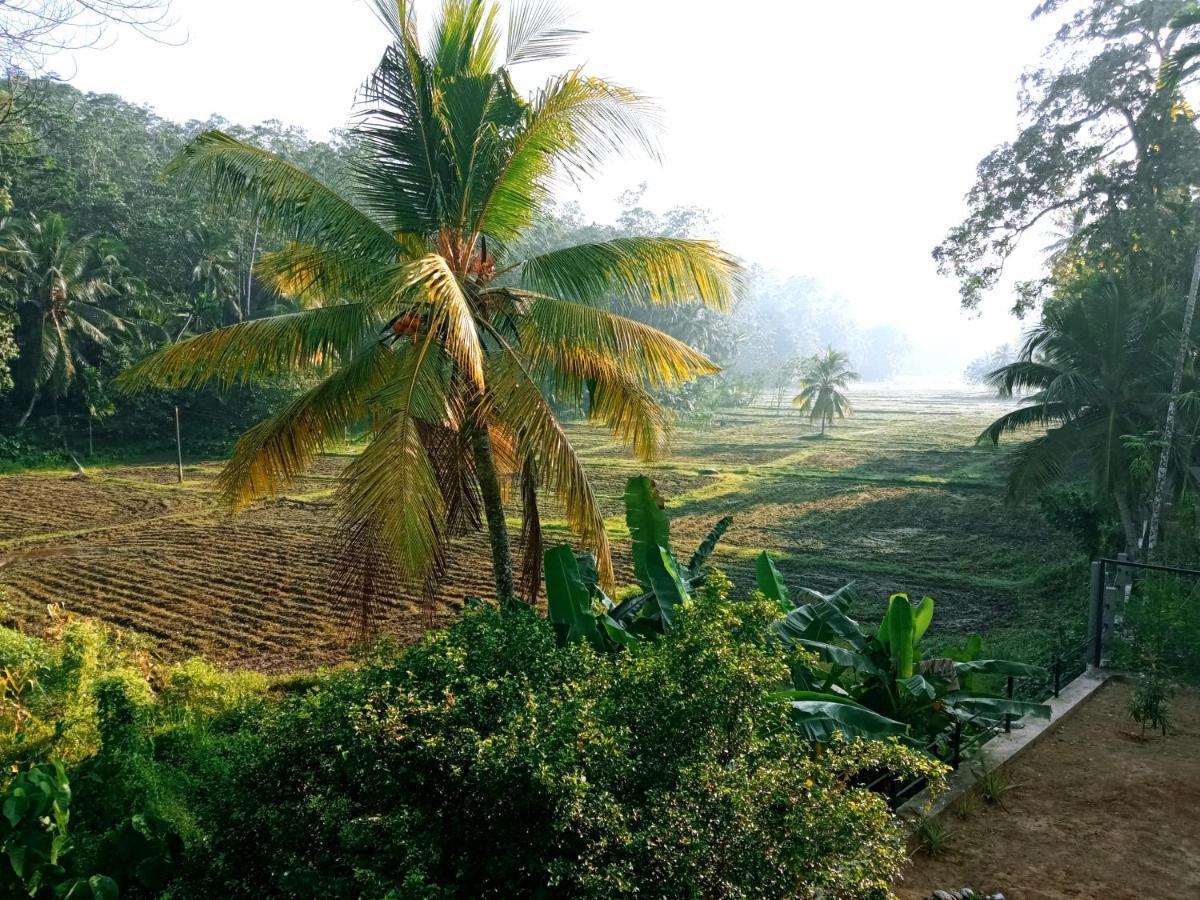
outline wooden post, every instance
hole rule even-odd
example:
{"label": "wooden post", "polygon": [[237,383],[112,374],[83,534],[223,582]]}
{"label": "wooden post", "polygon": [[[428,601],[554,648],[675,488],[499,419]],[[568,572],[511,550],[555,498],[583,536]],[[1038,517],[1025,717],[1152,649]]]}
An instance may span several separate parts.
{"label": "wooden post", "polygon": [[183,484],[183,473],[181,438],[180,415],[177,404],[174,409],[177,447],[177,465],[178,483]]}

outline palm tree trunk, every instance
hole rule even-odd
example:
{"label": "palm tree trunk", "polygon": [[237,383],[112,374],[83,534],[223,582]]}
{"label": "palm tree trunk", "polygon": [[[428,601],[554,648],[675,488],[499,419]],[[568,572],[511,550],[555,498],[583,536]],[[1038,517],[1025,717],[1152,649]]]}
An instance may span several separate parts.
{"label": "palm tree trunk", "polygon": [[17,428],[21,428],[25,426],[32,412],[37,401],[39,392],[35,389],[31,394],[30,400],[27,407],[17,423]]}
{"label": "palm tree trunk", "polygon": [[1139,542],[1137,530],[1127,499],[1122,489],[1118,488],[1113,492],[1125,538],[1125,551],[1130,560],[1138,558]]}
{"label": "palm tree trunk", "polygon": [[503,501],[492,448],[486,425],[474,428],[472,436],[472,447],[477,477],[481,492],[491,548],[493,573],[498,599],[501,603],[511,602],[515,597],[512,555]]}
{"label": "palm tree trunk", "polygon": [[1164,428],[1163,441],[1155,483],[1147,544],[1147,560],[1153,555],[1158,535],[1166,486],[1169,461],[1173,440],[1178,397],[1182,384],[1183,372],[1190,340],[1190,334],[1200,282],[1200,248],[1198,248],[1186,302],[1185,311]]}

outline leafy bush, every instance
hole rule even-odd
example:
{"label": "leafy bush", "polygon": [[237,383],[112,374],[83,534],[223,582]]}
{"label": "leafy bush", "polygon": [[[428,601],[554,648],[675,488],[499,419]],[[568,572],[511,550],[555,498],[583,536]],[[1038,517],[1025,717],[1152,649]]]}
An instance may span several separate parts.
{"label": "leafy bush", "polygon": [[[600,652],[587,642],[558,643],[553,624],[526,607],[471,606],[450,628],[403,652],[387,644],[356,666],[311,676],[278,699],[260,676],[220,674],[198,661],[164,667],[117,631],[59,615],[47,641],[0,631],[0,663],[23,671],[30,687],[5,704],[3,750],[14,772],[0,790],[51,777],[71,817],[40,816],[10,843],[60,848],[21,890],[75,890],[74,896],[158,897],[464,898],[469,897],[881,897],[904,860],[904,838],[883,797],[855,786],[866,772],[937,778],[940,765],[893,742],[833,740],[818,753],[792,725],[787,705],[769,699],[797,657],[765,638],[780,612],[771,600],[729,601],[727,580],[715,573],[673,608],[671,629],[617,652]],[[70,761],[64,771],[44,767],[50,756]]]}
{"label": "leafy bush", "polygon": [[1147,669],[1150,659],[1159,668],[1187,682],[1200,684],[1200,655],[1196,649],[1200,644],[1200,584],[1172,576],[1152,576],[1138,580],[1125,607],[1123,620],[1114,649],[1115,662],[1120,667],[1137,670]]}
{"label": "leafy bush", "polygon": [[[846,588],[827,596],[807,591],[808,602],[792,608],[773,628],[774,636],[785,645],[799,647],[817,654],[818,665],[792,666],[793,690],[779,694],[790,701],[800,727],[814,740],[824,740],[835,731],[869,738],[902,734],[924,745],[943,738],[955,721],[986,727],[1002,723],[1005,716],[1050,718],[1049,706],[1010,699],[986,688],[1000,677],[1045,676],[1044,669],[1015,661],[981,658],[982,641],[976,634],[965,647],[941,657],[925,658],[922,640],[934,616],[934,601],[927,596],[914,605],[905,594],[893,594],[878,628],[865,628],[845,614],[851,598]],[[766,552],[760,559],[758,578],[763,593],[786,607],[792,605]]]}
{"label": "leafy bush", "polygon": [[410,897],[613,896],[690,897],[874,896],[882,891],[903,860],[903,839],[882,798],[847,784],[856,773],[888,766],[906,774],[934,774],[939,766],[894,744],[836,741],[819,756],[788,726],[787,709],[764,698],[788,674],[784,657],[758,640],[777,613],[764,601],[729,603],[719,577],[678,608],[673,631],[624,654],[600,654],[584,642],[557,647],[553,627],[528,609],[476,606],[449,629],[399,656],[384,655],[366,667],[330,676],[305,696],[262,707],[219,748],[229,787],[205,791],[199,801],[206,839],[195,854],[177,896]]}

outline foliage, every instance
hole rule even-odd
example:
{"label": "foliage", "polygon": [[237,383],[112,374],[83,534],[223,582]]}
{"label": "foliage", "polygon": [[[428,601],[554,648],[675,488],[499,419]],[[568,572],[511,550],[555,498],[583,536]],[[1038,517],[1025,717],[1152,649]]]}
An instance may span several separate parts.
{"label": "foliage", "polygon": [[844,418],[851,412],[849,402],[843,392],[850,382],[859,379],[858,374],[849,368],[849,357],[829,347],[823,354],[816,355],[802,362],[800,370],[800,391],[793,399],[793,404],[802,415],[807,415],[811,421],[821,421],[821,435],[825,435],[826,424],[832,424],[834,418]]}
{"label": "foliage", "polygon": [[1115,664],[1130,670],[1141,670],[1152,659],[1156,668],[1192,683],[1200,682],[1200,662],[1196,650],[1200,643],[1200,586],[1179,576],[1151,574],[1136,580],[1129,599],[1124,608],[1122,620],[1113,648]]}
{"label": "foliage", "polygon": [[598,649],[611,649],[636,643],[640,638],[658,635],[673,628],[675,608],[689,599],[691,588],[703,580],[709,557],[732,522],[732,516],[717,521],[685,566],[676,559],[670,541],[670,522],[663,499],[649,476],[631,476],[624,491],[626,521],[632,539],[631,552],[639,588],[617,605],[613,603],[601,587],[594,557],[590,551],[576,555],[568,544],[559,545],[546,551],[544,560],[548,615],[561,644],[584,639]]}
{"label": "foliage", "polygon": [[[877,629],[865,629],[846,614],[850,596],[846,589],[827,597],[807,591],[808,602],[794,606],[774,628],[774,637],[785,645],[815,652],[820,663],[793,667],[792,688],[777,695],[791,704],[797,724],[813,739],[825,740],[834,730],[867,738],[903,734],[923,746],[944,737],[946,729],[957,721],[967,726],[991,727],[1008,716],[1049,716],[1048,706],[1009,699],[984,689],[991,676],[1044,676],[1043,669],[1014,661],[980,658],[981,643],[977,638],[952,656],[923,658],[922,639],[933,619],[934,603],[929,597],[914,605],[905,594],[894,594]],[[761,588],[766,595],[772,589],[769,583]]]}
{"label": "foliage", "polygon": [[976,358],[969,363],[963,374],[965,381],[974,384],[985,385],[989,383],[989,376],[995,371],[1016,361],[1019,352],[1011,345],[1007,343],[996,348],[992,351]]}
{"label": "foliage", "polygon": [[1020,785],[1011,778],[1006,769],[996,768],[979,771],[976,788],[986,804],[1002,806],[1004,797]]}
{"label": "foliage", "polygon": [[1141,737],[1144,741],[1147,727],[1161,731],[1162,736],[1167,737],[1171,723],[1171,703],[1175,690],[1174,683],[1157,661],[1149,660],[1146,664],[1136,683],[1129,702],[1129,712],[1134,721],[1141,725]]}
{"label": "foliage", "polygon": [[1064,287],[1043,313],[1042,321],[1030,330],[1018,360],[993,372],[989,380],[1004,398],[1024,394],[1021,406],[995,420],[979,437],[996,444],[1003,435],[1028,428],[1049,426],[1048,432],[1025,443],[1017,453],[1009,478],[1009,493],[1016,499],[1034,496],[1059,479],[1089,478],[1095,495],[1109,499],[1122,526],[1127,551],[1136,552],[1144,518],[1150,470],[1149,453],[1142,438],[1159,428],[1157,398],[1165,394],[1168,383],[1161,361],[1160,342],[1170,331],[1163,292],[1146,293],[1142,285],[1130,279],[1103,273],[1080,277]]}
{"label": "foliage", "polygon": [[343,573],[367,614],[374,599],[369,588],[387,576],[420,585],[434,585],[444,569],[450,540],[487,523],[498,597],[517,596],[500,477],[520,479],[526,551],[524,597],[535,600],[541,551],[536,509],[539,490],[556,496],[578,537],[595,552],[601,582],[610,588],[614,577],[603,518],[585,473],[548,400],[587,401],[587,417],[610,428],[644,458],[659,451],[670,420],[649,389],[686,382],[717,369],[705,356],[664,333],[608,309],[614,301],[643,308],[688,303],[728,310],[738,289],[739,266],[711,242],[687,238],[626,237],[525,254],[518,242],[546,203],[554,175],[592,173],[602,159],[625,148],[653,149],[646,101],[633,91],[572,70],[526,100],[515,93],[509,70],[520,63],[561,58],[575,36],[548,7],[538,15],[513,14],[504,61],[498,63],[498,6],[447,1],[427,47],[421,45],[408,2],[376,4],[392,42],[365,87],[365,115],[352,134],[358,153],[346,193],[263,149],[214,130],[190,142],[169,168],[218,202],[250,205],[263,227],[290,243],[259,261],[258,274],[305,309],[224,327],[165,348],[125,372],[118,384],[127,390],[237,383],[309,370],[319,383],[242,436],[221,479],[224,495],[236,507],[280,491],[350,425],[372,425],[366,450],[345,470],[338,496]]}
{"label": "foliage", "polygon": [[[1034,310],[1051,284],[1083,259],[1111,271],[1115,266],[1134,268],[1151,284],[1175,284],[1181,297],[1197,234],[1193,211],[1193,187],[1200,178],[1200,140],[1186,106],[1177,103],[1175,93],[1160,90],[1161,64],[1187,39],[1189,24],[1174,17],[1189,7],[1187,0],[1042,0],[1035,16],[1064,15],[1045,65],[1022,76],[1020,98],[1020,129],[1014,140],[999,145],[979,163],[975,185],[967,195],[968,215],[933,252],[941,271],[958,279],[963,305],[973,309],[1002,276],[1003,267],[1023,237],[1043,224],[1057,221],[1067,234],[1048,254],[1047,277],[1017,285],[1016,311]],[[1182,93],[1200,77],[1193,60],[1176,78],[1174,88]]]}
{"label": "foliage", "polygon": [[[621,653],[598,654],[587,641],[558,642],[555,626],[526,605],[472,605],[448,628],[404,652],[384,643],[358,665],[278,684],[273,698],[261,676],[217,674],[199,661],[163,667],[118,632],[75,619],[59,619],[47,640],[0,628],[0,664],[35,679],[26,692],[4,698],[6,757],[22,772],[43,772],[54,781],[64,816],[24,820],[21,843],[40,848],[59,836],[56,868],[40,867],[42,882],[77,890],[76,897],[252,897],[692,896],[696,897],[879,896],[904,863],[904,833],[882,797],[860,787],[863,772],[893,771],[899,777],[941,777],[937,762],[894,744],[835,739],[818,754],[789,724],[787,706],[767,701],[797,657],[762,638],[779,615],[778,605],[763,599],[729,601],[728,581],[714,574],[674,609],[674,627]],[[21,776],[0,787],[10,792],[39,776]],[[45,758],[66,758],[66,766],[45,766]]]}
{"label": "foliage", "polygon": [[1089,485],[1066,484],[1045,488],[1036,498],[1037,506],[1048,523],[1062,533],[1072,535],[1089,560],[1106,554],[1110,549],[1114,552],[1119,543],[1114,522],[1104,503],[1097,500]]}
{"label": "foliage", "polygon": [[934,767],[893,746],[837,742],[817,758],[785,726],[784,710],[762,699],[786,671],[781,657],[743,635],[761,633],[775,614],[770,604],[728,601],[704,588],[677,610],[676,628],[629,654],[597,655],[585,642],[556,647],[553,629],[523,607],[476,607],[450,628],[401,657],[328,681],[321,689],[269,712],[251,754],[235,763],[234,780],[261,786],[256,792],[233,792],[212,805],[211,843],[194,871],[199,895],[379,896],[597,896],[871,896],[883,888],[902,860],[902,842],[880,798],[846,786],[846,775],[876,765],[933,773]]}
{"label": "foliage", "polygon": [[[164,341],[277,309],[286,302],[251,274],[254,261],[283,244],[262,232],[251,211],[229,206],[210,212],[201,195],[160,177],[163,167],[202,123],[177,124],[110,95],[84,95],[65,84],[34,79],[20,91],[37,102],[32,108],[21,104],[13,115],[26,134],[10,144],[0,134],[0,169],[11,176],[10,237],[19,238],[34,225],[61,216],[66,226],[66,244],[91,244],[98,256],[120,264],[107,266],[107,278],[119,281],[120,293],[102,299],[104,309],[120,317],[126,328],[107,336],[117,339],[115,348],[72,340],[104,385],[123,367]],[[263,415],[246,409],[240,401],[253,399],[248,391],[218,401],[208,392],[200,398],[148,397],[135,400],[113,397],[114,415],[95,433],[102,452],[138,454],[159,449],[173,439],[170,407],[176,403],[204,414],[193,417],[189,435],[196,444],[223,453],[242,430]],[[336,181],[350,153],[336,136],[331,143],[316,143],[274,121],[248,129],[215,119],[207,127],[222,127]],[[17,289],[26,280],[29,258],[0,252],[0,424],[12,425],[29,407],[27,390],[4,392],[7,323],[16,324]],[[23,439],[36,448],[62,448],[63,437],[86,426],[90,395],[79,387],[33,410]],[[12,338],[28,362],[39,349],[30,315]],[[224,266],[225,283],[212,274],[213,263]],[[61,416],[61,427],[49,427],[44,420]],[[148,417],[151,406],[162,414]]]}
{"label": "foliage", "polygon": [[953,833],[942,821],[936,818],[928,817],[921,821],[916,834],[918,844],[921,850],[931,857],[938,857],[945,853],[950,845]]}
{"label": "foliage", "polygon": [[11,779],[0,798],[3,813],[0,817],[0,850],[9,865],[0,866],[0,885],[6,896],[53,897],[68,900],[116,900],[119,892],[115,881],[104,875],[72,875],[65,865],[70,848],[69,823],[72,792],[62,763],[47,763],[22,771]]}

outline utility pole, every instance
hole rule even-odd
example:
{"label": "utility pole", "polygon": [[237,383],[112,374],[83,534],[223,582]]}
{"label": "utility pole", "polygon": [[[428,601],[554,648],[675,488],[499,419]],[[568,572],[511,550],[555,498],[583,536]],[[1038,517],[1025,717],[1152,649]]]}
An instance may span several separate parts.
{"label": "utility pole", "polygon": [[1163,434],[1163,443],[1156,477],[1148,535],[1146,559],[1152,558],[1157,540],[1166,486],[1168,467],[1172,448],[1178,397],[1181,390],[1183,373],[1190,341],[1190,334],[1200,282],[1200,248],[1198,248],[1186,303],[1178,353],[1176,359]]}
{"label": "utility pole", "polygon": [[176,438],[177,446],[177,467],[178,483],[183,484],[183,473],[180,418],[179,408],[176,404],[174,408]]}

